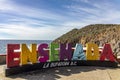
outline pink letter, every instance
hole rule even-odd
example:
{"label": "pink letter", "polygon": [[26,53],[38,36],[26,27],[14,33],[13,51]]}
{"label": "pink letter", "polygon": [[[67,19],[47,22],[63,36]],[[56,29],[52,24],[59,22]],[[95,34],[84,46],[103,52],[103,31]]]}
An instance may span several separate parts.
{"label": "pink letter", "polygon": [[39,44],[38,50],[39,56],[38,60],[41,62],[47,62],[45,61],[49,60],[49,52],[48,54],[49,51],[48,50],[44,50],[44,49],[48,49],[48,44],[41,44],[40,46]]}

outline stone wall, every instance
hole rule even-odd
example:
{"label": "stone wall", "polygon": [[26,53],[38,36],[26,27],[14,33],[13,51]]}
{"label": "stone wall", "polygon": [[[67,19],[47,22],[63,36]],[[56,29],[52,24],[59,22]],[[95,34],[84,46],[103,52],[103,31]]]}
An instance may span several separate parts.
{"label": "stone wall", "polygon": [[6,55],[0,55],[0,64],[6,64]]}

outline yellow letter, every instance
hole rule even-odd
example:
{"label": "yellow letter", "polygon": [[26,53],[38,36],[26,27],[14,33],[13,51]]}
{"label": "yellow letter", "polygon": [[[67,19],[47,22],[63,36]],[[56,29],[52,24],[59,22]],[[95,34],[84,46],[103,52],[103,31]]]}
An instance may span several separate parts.
{"label": "yellow letter", "polygon": [[25,45],[27,44],[22,44],[21,47],[20,62],[21,65],[27,64],[28,61],[34,63],[38,62],[37,61],[37,55],[36,48],[36,44],[31,44],[31,49],[29,50],[27,46]]}
{"label": "yellow letter", "polygon": [[87,43],[86,45],[87,49],[86,52],[86,56],[87,60],[99,60],[100,54],[99,53],[99,49],[97,45],[93,43]]}

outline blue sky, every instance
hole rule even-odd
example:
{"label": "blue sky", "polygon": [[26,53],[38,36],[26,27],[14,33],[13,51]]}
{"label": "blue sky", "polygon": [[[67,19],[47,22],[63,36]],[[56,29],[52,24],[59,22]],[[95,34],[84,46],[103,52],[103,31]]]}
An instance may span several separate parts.
{"label": "blue sky", "polygon": [[85,25],[94,24],[119,24],[120,22],[120,0],[0,0],[0,39],[18,39],[41,40],[53,40],[69,31],[74,28],[78,28],[78,29],[85,26]]}

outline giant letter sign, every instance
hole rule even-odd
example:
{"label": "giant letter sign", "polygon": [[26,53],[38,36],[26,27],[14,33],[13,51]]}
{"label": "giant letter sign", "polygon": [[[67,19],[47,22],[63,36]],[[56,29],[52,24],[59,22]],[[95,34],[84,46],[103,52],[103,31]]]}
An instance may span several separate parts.
{"label": "giant letter sign", "polygon": [[[37,62],[37,52],[36,52],[36,44],[33,44],[31,45],[31,49],[29,50],[28,47],[26,46],[26,44],[22,44],[21,47],[22,50],[21,50],[21,55],[20,55],[20,58],[21,58],[20,63],[21,65],[27,64],[28,61],[29,60],[29,62],[36,63]],[[31,50],[31,51],[30,51]]]}
{"label": "giant letter sign", "polygon": [[44,49],[48,49],[48,44],[41,44],[40,46],[39,44],[38,51],[39,55],[40,55],[38,59],[40,63],[41,62],[47,62],[48,59],[49,61],[49,52],[48,54],[49,51],[48,50],[44,50]]}
{"label": "giant letter sign", "polygon": [[86,58],[85,54],[83,50],[83,48],[81,44],[76,44],[75,50],[74,51],[72,60],[86,60]]}
{"label": "giant letter sign", "polygon": [[7,57],[7,61],[6,59],[7,67],[11,68],[9,67],[12,67],[19,66],[20,60],[19,56],[20,58],[20,52],[14,52],[15,49],[20,49],[20,45],[18,44],[8,44],[7,47],[7,54],[8,52]]}
{"label": "giant letter sign", "polygon": [[105,44],[103,50],[101,54],[100,60],[105,61],[103,60],[107,59],[111,61],[116,61],[113,54],[110,44]]}
{"label": "giant letter sign", "polygon": [[71,60],[72,56],[72,48],[71,44],[60,44],[60,60]]}
{"label": "giant letter sign", "polygon": [[50,61],[58,61],[59,59],[59,52],[58,47],[59,49],[59,44],[55,44],[51,43],[50,46],[50,54],[49,55],[50,59],[49,57]]}
{"label": "giant letter sign", "polygon": [[86,54],[87,60],[99,60],[100,54],[99,53],[99,49],[97,45],[93,43],[87,43],[86,46],[87,47]]}

